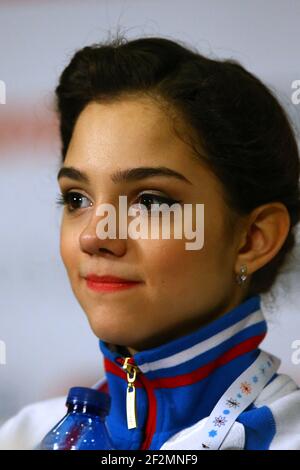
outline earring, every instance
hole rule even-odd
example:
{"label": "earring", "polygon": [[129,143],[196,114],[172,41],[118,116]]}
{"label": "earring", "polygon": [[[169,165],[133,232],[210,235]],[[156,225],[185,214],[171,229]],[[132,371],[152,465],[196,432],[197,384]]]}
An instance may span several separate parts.
{"label": "earring", "polygon": [[247,278],[247,265],[242,265],[240,269],[240,273],[236,276],[236,281],[239,285],[243,285]]}

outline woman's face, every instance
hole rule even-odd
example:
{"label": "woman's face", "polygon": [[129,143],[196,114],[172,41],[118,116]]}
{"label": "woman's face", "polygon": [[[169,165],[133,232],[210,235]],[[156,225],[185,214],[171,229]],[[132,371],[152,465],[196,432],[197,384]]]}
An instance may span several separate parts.
{"label": "woman's face", "polygon": [[[59,180],[61,191],[80,193],[82,199],[70,199],[64,210],[61,228],[61,255],[68,274],[73,292],[87,316],[92,329],[97,336],[108,343],[126,346],[133,352],[154,347],[191,332],[234,307],[240,301],[241,289],[235,282],[235,272],[237,241],[226,220],[229,212],[224,200],[221,184],[203,163],[193,157],[191,148],[175,135],[170,119],[150,99],[134,98],[108,104],[90,103],[81,113],[76,123],[63,167],[73,167],[86,175],[89,181],[79,180],[63,175]],[[118,208],[119,195],[127,196],[127,205],[145,203],[145,194],[154,198],[149,202],[159,203],[161,197],[185,204],[204,204],[204,246],[198,250],[186,250],[186,237],[164,239],[138,238],[114,238],[101,239],[97,236],[96,227],[101,218],[96,213],[97,205],[108,202]],[[99,292],[90,289],[85,278],[89,273],[114,276],[140,281],[136,286],[122,290]],[[110,178],[115,172],[140,167],[166,167],[182,175],[183,179],[165,175],[154,175],[136,179]],[[150,218],[150,211],[142,217]]]}

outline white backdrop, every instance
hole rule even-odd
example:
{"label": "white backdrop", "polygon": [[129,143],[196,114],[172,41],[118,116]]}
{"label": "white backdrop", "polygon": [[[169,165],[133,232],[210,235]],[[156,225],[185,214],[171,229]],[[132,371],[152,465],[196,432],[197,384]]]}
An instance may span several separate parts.
{"label": "white backdrop", "polygon": [[[59,164],[59,145],[51,103],[52,94],[60,73],[76,49],[107,38],[108,31],[114,33],[119,26],[129,38],[141,35],[155,35],[178,39],[198,48],[200,52],[216,57],[231,57],[236,59],[276,91],[299,130],[300,105],[291,104],[291,82],[300,78],[299,27],[300,11],[300,0],[254,0],[250,2],[239,0],[170,0],[56,1],[0,1],[0,80],[4,80],[7,88],[6,105],[0,105],[1,223],[0,316],[0,339],[6,343],[6,365],[0,365],[0,420],[5,419],[27,403],[66,393],[71,385],[92,384],[103,375],[102,360],[97,340],[91,332],[84,314],[74,298],[59,253],[59,232],[60,210],[54,206],[57,192],[56,175]],[[263,307],[269,322],[269,335],[263,344],[264,348],[282,357],[281,370],[289,373],[300,383],[300,366],[292,363],[292,342],[300,337],[300,247],[298,234],[298,246],[270,294],[264,297]]]}

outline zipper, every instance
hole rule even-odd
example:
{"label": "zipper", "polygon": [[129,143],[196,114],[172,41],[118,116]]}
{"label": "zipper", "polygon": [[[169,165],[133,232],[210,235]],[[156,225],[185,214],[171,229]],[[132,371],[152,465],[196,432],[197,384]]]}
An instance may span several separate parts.
{"label": "zipper", "polygon": [[122,369],[126,370],[127,376],[126,407],[127,423],[128,429],[138,428],[137,406],[136,401],[136,389],[135,385],[138,373],[140,374],[139,381],[145,389],[149,400],[149,407],[144,439],[140,448],[141,450],[149,449],[151,443],[155,432],[156,420],[156,401],[154,391],[151,385],[136,364],[134,364],[134,359],[131,357],[119,357],[117,361],[122,364]]}
{"label": "zipper", "polygon": [[135,383],[137,375],[140,372],[137,366],[128,361],[133,359],[130,357],[126,357],[123,364],[122,368],[126,370],[127,376],[126,406],[127,422],[128,429],[132,429],[138,427],[136,407],[136,392]]}

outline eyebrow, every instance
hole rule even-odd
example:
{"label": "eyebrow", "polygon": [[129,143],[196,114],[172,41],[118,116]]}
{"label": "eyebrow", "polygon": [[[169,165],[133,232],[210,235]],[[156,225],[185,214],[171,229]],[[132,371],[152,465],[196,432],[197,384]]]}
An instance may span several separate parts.
{"label": "eyebrow", "polygon": [[[110,176],[112,181],[115,183],[137,181],[155,176],[166,177],[172,177],[185,182],[192,184],[185,176],[178,172],[167,167],[161,166],[157,167],[135,167],[122,170],[118,170]],[[89,179],[86,173],[73,167],[61,167],[57,175],[57,180],[64,177],[75,180],[80,182],[89,183]]]}

